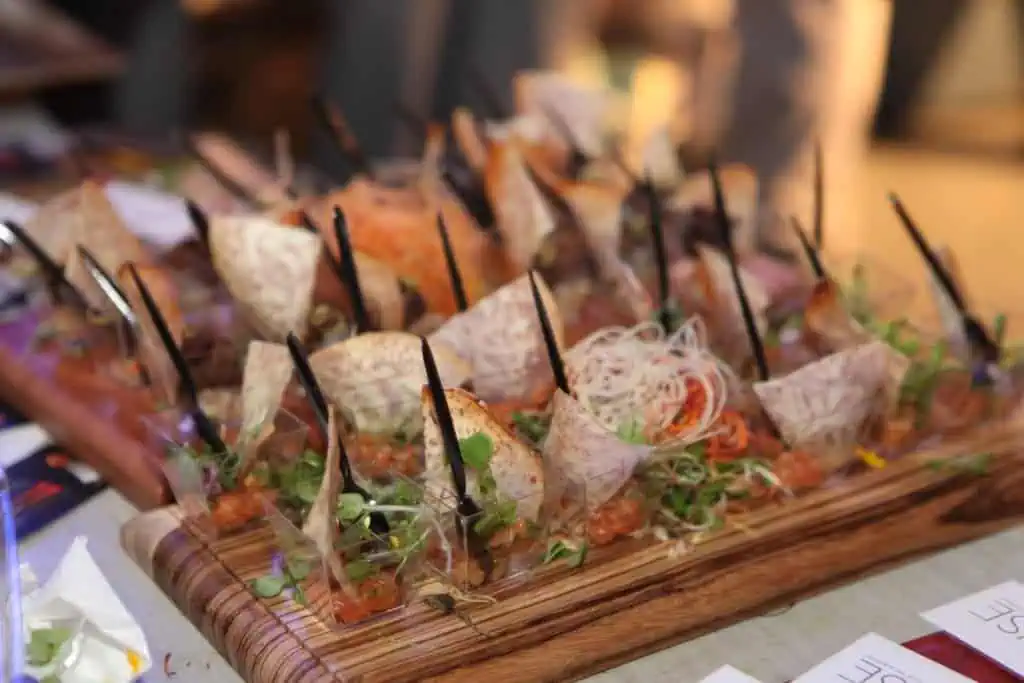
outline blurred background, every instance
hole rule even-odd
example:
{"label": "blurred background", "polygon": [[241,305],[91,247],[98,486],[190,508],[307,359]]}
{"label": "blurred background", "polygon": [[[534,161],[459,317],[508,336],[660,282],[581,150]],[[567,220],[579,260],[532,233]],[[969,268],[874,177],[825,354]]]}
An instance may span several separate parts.
{"label": "blurred background", "polygon": [[971,289],[984,304],[1005,307],[1024,247],[1024,99],[1024,0],[873,0],[292,0],[0,0],[0,161],[6,170],[31,171],[33,154],[59,148],[69,132],[100,131],[156,144],[183,130],[220,129],[268,157],[275,129],[289,130],[299,158],[329,172],[339,161],[315,127],[308,100],[322,92],[340,104],[363,144],[375,157],[416,154],[419,143],[395,113],[396,101],[426,117],[441,119],[457,104],[485,107],[466,75],[466,64],[485,76],[512,110],[511,76],[521,68],[551,68],[620,91],[630,140],[640,140],[654,127],[668,123],[696,160],[712,149],[756,167],[762,179],[762,202],[780,214],[809,212],[810,144],[819,137],[825,149],[828,249],[869,252],[892,268],[917,274],[921,268],[889,213],[884,192],[896,189],[932,238],[956,248]]}

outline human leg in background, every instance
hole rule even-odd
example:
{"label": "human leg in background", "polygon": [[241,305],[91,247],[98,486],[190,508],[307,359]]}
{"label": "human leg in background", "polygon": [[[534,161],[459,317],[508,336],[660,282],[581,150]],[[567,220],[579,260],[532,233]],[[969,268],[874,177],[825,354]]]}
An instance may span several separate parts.
{"label": "human leg in background", "polygon": [[857,217],[856,186],[870,138],[870,126],[879,93],[888,33],[890,0],[737,0],[735,24],[740,53],[730,118],[720,147],[723,160],[749,164],[759,176],[761,218],[757,237],[761,247],[771,253],[792,252],[794,244],[787,217],[795,215],[808,222],[811,210],[811,163],[814,140],[819,138],[825,151],[826,183],[826,233],[835,236],[831,243],[842,241],[841,250],[856,246]]}

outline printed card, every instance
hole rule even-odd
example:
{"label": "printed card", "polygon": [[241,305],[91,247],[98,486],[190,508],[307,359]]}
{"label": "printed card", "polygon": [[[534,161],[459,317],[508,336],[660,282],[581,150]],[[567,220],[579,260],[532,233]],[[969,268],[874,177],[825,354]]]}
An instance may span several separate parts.
{"label": "printed card", "polygon": [[758,680],[750,676],[731,666],[724,666],[702,680],[700,683],[760,683]]}
{"label": "printed card", "polygon": [[797,679],[793,683],[971,683],[969,679],[923,657],[877,634],[872,633],[866,635],[842,651],[821,663]]}

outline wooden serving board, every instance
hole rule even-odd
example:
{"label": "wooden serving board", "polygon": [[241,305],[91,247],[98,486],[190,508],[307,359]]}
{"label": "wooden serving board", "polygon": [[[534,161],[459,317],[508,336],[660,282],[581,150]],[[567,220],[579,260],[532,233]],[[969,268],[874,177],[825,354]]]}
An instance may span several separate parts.
{"label": "wooden serving board", "polygon": [[148,443],[140,418],[154,409],[148,391],[132,389],[119,384],[111,377],[91,369],[87,364],[54,352],[40,352],[33,349],[33,340],[40,316],[38,312],[29,312],[10,322],[0,324],[0,399],[39,424],[71,452],[97,470],[109,484],[117,489],[139,508],[149,510],[173,500],[159,463],[159,452]]}
{"label": "wooden serving board", "polygon": [[[418,603],[360,625],[333,630],[310,611],[285,598],[262,601],[249,592],[245,582],[267,574],[270,567],[269,529],[256,530],[227,540],[204,541],[187,526],[174,506],[145,513],[123,526],[122,546],[249,683],[395,683],[425,680],[450,683],[492,680],[510,683],[573,680],[766,611],[895,563],[998,531],[1024,519],[1024,425],[1018,420],[988,427],[983,434],[911,456],[829,488],[745,516],[742,522],[681,553],[668,544],[624,543],[593,551],[582,571],[554,565],[537,570],[528,580],[499,587],[497,603],[470,612],[479,633],[457,618]],[[934,463],[953,454],[993,453],[990,469],[981,476]]]}

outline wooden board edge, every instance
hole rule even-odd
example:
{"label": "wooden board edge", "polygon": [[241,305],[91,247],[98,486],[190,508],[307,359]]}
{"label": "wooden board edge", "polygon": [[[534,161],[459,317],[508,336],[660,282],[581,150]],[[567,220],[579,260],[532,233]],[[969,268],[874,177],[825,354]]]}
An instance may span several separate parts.
{"label": "wooden board edge", "polygon": [[168,506],[143,513],[134,517],[121,527],[120,536],[120,544],[130,558],[152,579],[154,578],[153,558],[159,545],[166,537],[180,528],[183,518],[180,509],[176,506]]}

